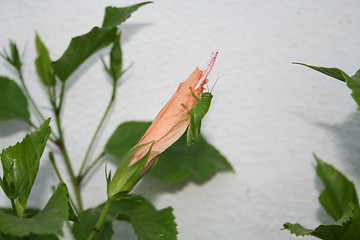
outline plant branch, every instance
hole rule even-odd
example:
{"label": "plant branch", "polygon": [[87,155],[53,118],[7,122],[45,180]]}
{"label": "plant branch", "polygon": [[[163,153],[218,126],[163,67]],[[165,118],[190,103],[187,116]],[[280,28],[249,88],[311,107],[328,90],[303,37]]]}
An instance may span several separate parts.
{"label": "plant branch", "polygon": [[115,80],[113,80],[113,85],[112,94],[110,100],[106,109],[103,115],[97,128],[96,129],[94,134],[87,149],[85,156],[82,163],[81,167],[79,171],[78,176],[84,176],[83,172],[87,161],[89,157],[91,151],[99,132],[114,102],[116,95],[117,85],[117,81]]}
{"label": "plant branch", "polygon": [[27,96],[36,112],[42,121],[45,121],[45,117],[44,117],[36,103],[32,97],[29,91],[28,90],[26,83],[25,83],[21,69],[17,71],[23,88]]}
{"label": "plant branch", "polygon": [[61,124],[60,114],[63,100],[64,96],[65,83],[63,81],[62,83],[62,87],[60,97],[60,102],[58,106],[54,109],[55,113],[55,116],[56,124],[59,136],[57,143],[57,145],[59,148],[62,155],[68,172],[72,183],[77,203],[78,210],[81,211],[83,210],[80,188],[71,163],[70,159],[65,143],[62,129]]}
{"label": "plant branch", "polygon": [[[55,160],[53,152],[49,152],[49,156],[50,162],[60,182],[64,182],[56,163]],[[77,214],[79,214],[79,212],[75,205],[73,200],[72,199],[70,195],[69,194],[69,199],[70,201],[72,206]]]}
{"label": "plant branch", "polygon": [[84,172],[83,174],[78,176],[78,179],[83,179],[92,169],[106,154],[105,152],[102,152],[93,162]]}

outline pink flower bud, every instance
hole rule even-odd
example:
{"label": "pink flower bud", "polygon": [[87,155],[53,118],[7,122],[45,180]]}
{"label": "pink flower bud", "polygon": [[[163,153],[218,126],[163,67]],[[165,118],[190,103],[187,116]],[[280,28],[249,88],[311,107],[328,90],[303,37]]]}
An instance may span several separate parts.
{"label": "pink flower bud", "polygon": [[[137,146],[145,143],[153,142],[152,148],[144,170],[150,166],[155,158],[179,139],[186,130],[190,123],[190,115],[188,111],[193,108],[193,106],[197,104],[197,99],[192,95],[195,94],[198,98],[204,90],[204,85],[208,82],[207,78],[215,62],[218,52],[216,52],[213,56],[207,68],[203,71],[198,68],[195,69],[185,82],[180,83],[178,88],[169,101],[158,114],[151,125],[137,144]],[[137,150],[133,155],[130,161],[130,165],[134,163],[146,155],[150,148],[149,144]]]}

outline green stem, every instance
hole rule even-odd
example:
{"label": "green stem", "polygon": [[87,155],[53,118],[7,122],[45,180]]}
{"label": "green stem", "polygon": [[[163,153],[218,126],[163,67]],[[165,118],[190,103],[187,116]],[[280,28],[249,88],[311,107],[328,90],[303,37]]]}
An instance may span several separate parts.
{"label": "green stem", "polygon": [[25,83],[22,72],[21,70],[18,70],[18,73],[21,83],[26,94],[31,103],[39,117],[40,117],[42,121],[45,121],[45,117],[42,114],[36,103],[30,94],[30,92],[29,92],[26,84]]}
{"label": "green stem", "polygon": [[[53,152],[49,152],[49,156],[50,162],[60,182],[64,182],[56,163],[55,160]],[[70,200],[72,206],[77,214],[79,214],[79,212],[75,205],[73,200],[72,200],[71,196],[69,196],[69,200]]]}
{"label": "green stem", "polygon": [[14,212],[17,213],[16,209],[15,200],[14,199],[10,199],[11,203],[11,205],[13,209]]}
{"label": "green stem", "polygon": [[59,111],[59,113],[62,108],[64,96],[65,90],[65,83],[66,82],[62,81],[60,95],[60,101],[58,107],[57,107]]}
{"label": "green stem", "polygon": [[94,161],[84,172],[80,177],[81,179],[85,177],[98,162],[104,157],[106,153],[104,152],[102,152]]}
{"label": "green stem", "polygon": [[115,83],[117,83],[114,79],[113,84],[113,86],[112,95],[109,102],[107,107],[96,130],[87,149],[86,153],[81,166],[78,176],[82,176],[85,174],[82,174],[84,169],[90,153],[98,134],[114,102],[116,96],[117,84]]}
{"label": "green stem", "polygon": [[91,240],[94,239],[97,233],[100,232],[101,229],[105,222],[107,216],[110,210],[111,206],[113,202],[114,201],[110,198],[109,197],[105,204],[101,214],[96,224],[91,233],[87,239],[87,240]]}
{"label": "green stem", "polygon": [[79,185],[73,169],[71,163],[65,144],[62,130],[61,125],[61,121],[59,116],[59,112],[58,110],[55,114],[56,123],[59,135],[59,139],[58,146],[62,155],[67,169],[70,176],[73,187],[75,194],[78,209],[81,211],[83,210],[82,202]]}

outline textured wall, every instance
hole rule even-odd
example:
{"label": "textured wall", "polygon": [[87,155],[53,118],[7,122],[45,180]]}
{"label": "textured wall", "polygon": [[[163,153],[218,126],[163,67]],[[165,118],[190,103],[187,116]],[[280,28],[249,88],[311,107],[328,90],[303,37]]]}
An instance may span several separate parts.
{"label": "textured wall", "polygon": [[[236,173],[221,173],[205,184],[160,184],[155,178],[147,177],[140,185],[138,191],[150,191],[147,196],[160,208],[174,206],[181,240],[196,239],[207,240],[230,239],[296,239],[285,231],[279,231],[285,221],[300,222],[309,227],[330,220],[319,206],[317,198],[321,185],[315,174],[312,153],[335,165],[360,186],[359,172],[360,168],[358,140],[360,136],[360,116],[344,84],[300,66],[290,65],[293,60],[324,66],[337,66],[352,74],[360,67],[360,15],[360,3],[356,0],[329,1],[325,0],[278,1],[244,0],[213,1],[157,0],[154,4],[141,8],[123,27],[123,43],[125,66],[135,63],[122,81],[116,103],[94,154],[99,151],[113,130],[120,122],[128,120],[151,120],[175,90],[179,81],[183,81],[196,66],[204,66],[213,51],[219,50],[219,58],[210,79],[220,78],[215,90],[214,104],[203,125],[203,133],[229,160],[235,168]],[[6,46],[10,38],[16,41],[22,49],[26,45],[25,60],[25,77],[29,83],[29,88],[45,112],[48,106],[43,89],[36,76],[33,61],[36,55],[34,48],[34,31],[38,32],[50,50],[53,59],[58,58],[67,46],[71,37],[85,33],[92,27],[101,23],[105,5],[121,6],[132,4],[134,1],[94,1],[2,0],[0,4],[0,47]],[[108,100],[111,88],[96,55],[71,78],[63,115],[66,139],[77,169],[87,145]],[[51,167],[44,161],[29,203],[32,206],[41,206],[47,201],[41,194],[50,192],[50,186],[56,182]],[[86,206],[93,206],[104,200],[105,186],[104,173],[101,167],[92,181],[87,183],[84,192],[87,199]],[[21,139],[27,127],[19,122],[0,122],[0,148],[5,147]],[[118,225],[119,237],[132,236],[129,226]],[[16,77],[10,69],[1,64],[0,73]],[[5,197],[1,194],[1,205],[7,203]]]}

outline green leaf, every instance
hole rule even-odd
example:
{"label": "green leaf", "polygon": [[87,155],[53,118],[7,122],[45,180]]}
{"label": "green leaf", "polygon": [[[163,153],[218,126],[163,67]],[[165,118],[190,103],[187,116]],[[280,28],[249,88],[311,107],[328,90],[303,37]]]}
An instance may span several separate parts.
{"label": "green leaf", "polygon": [[358,76],[358,74],[355,74],[353,78],[348,76],[346,73],[343,73],[343,76],[346,81],[348,88],[349,88],[353,91],[352,92],[351,94],[353,99],[354,99],[358,106],[358,111],[360,111],[360,80]]}
{"label": "green leaf", "polygon": [[116,28],[110,28],[102,29],[95,26],[91,31],[86,34],[73,38],[70,43],[68,47],[61,57],[57,60],[51,63],[56,74],[62,81],[66,81],[71,74],[90,56],[97,51],[105,47],[114,42],[116,38]]}
{"label": "green leaf", "polygon": [[0,56],[4,59],[10,64],[19,72],[21,71],[22,63],[21,58],[20,60],[20,55],[17,48],[16,43],[10,40],[9,45],[10,50],[10,54],[7,53],[5,49],[3,53],[0,53]]}
{"label": "green leaf", "polygon": [[109,215],[114,218],[120,220],[130,222],[139,240],[151,240],[155,239],[160,240],[176,240],[177,231],[176,227],[175,218],[172,212],[174,210],[170,207],[161,210],[157,210],[151,203],[144,198],[139,196],[134,196],[134,197],[125,199],[118,201],[114,202],[111,208]]}
{"label": "green leaf", "polygon": [[336,68],[331,68],[314,66],[301,63],[296,63],[295,61],[295,64],[306,66],[320,72],[337,79],[346,82],[347,86],[352,90],[352,94],[351,94],[358,106],[358,111],[360,111],[360,70],[352,77],[351,77],[345,73],[345,72],[340,69]]}
{"label": "green leaf", "polygon": [[[58,237],[54,235],[38,235],[32,234],[28,236],[27,235],[26,240],[58,240]],[[24,240],[24,238],[20,237],[18,237],[2,234],[0,232],[0,240]]]}
{"label": "green leaf", "polygon": [[116,81],[119,79],[122,74],[122,50],[120,44],[120,37],[119,34],[113,44],[113,46],[110,53],[110,73],[113,79]]}
{"label": "green leaf", "polygon": [[[219,171],[229,171],[233,169],[227,161],[225,157],[221,155],[219,151],[215,149],[212,145],[208,144],[205,139],[201,137],[193,146],[189,147],[186,146],[186,133],[181,138],[163,153],[160,156],[159,160],[150,172],[151,173],[163,181],[174,182],[179,181],[189,176],[202,180],[208,179],[215,175]],[[150,122],[126,122],[119,125],[107,143],[105,147],[106,152],[113,155],[120,160],[129,150],[133,146],[137,143],[150,125]]]}
{"label": "green leaf", "polygon": [[27,199],[29,196],[30,192],[38,171],[40,159],[45,147],[51,131],[49,124],[50,120],[49,118],[35,131],[26,135],[22,142],[16,144],[3,150],[0,156],[3,169],[3,177],[0,184],[8,198],[13,199],[17,199],[22,207],[25,209]]}
{"label": "green leaf", "polygon": [[[138,236],[138,240],[176,240],[176,236],[177,232],[176,227],[175,218],[172,212],[172,208],[169,207],[158,211],[150,202],[140,196],[129,195],[124,199],[113,202],[111,208],[104,225],[100,232],[96,235],[95,239],[100,240],[110,240],[113,234],[112,225],[112,221],[116,219],[129,222],[132,226],[136,235]],[[80,223],[75,223],[72,229],[75,236],[76,240],[80,240],[87,239],[94,227],[101,214],[104,204],[103,204],[95,208],[86,210],[79,215]]]}
{"label": "green leaf", "polygon": [[35,61],[35,64],[37,72],[44,85],[49,86],[54,86],[55,84],[55,77],[54,77],[52,68],[51,64],[51,60],[47,49],[43,42],[41,40],[38,34],[36,34],[35,42],[37,51],[38,52],[38,56]]}
{"label": "green leaf", "polygon": [[[0,212],[0,232],[3,234],[22,237],[32,234],[47,235],[45,234],[54,235],[62,235],[62,228],[64,221],[68,219],[69,215],[68,195],[68,191],[65,184],[61,183],[51,197],[44,209],[32,218],[20,218],[10,214]],[[46,236],[42,239],[54,239],[52,238],[45,238]]]}
{"label": "green leaf", "polygon": [[354,184],[350,181],[340,172],[332,166],[322,161],[315,155],[314,156],[317,162],[317,174],[321,179],[325,187],[325,188],[321,193],[319,197],[319,201],[330,216],[334,218],[334,220],[339,220],[342,216],[348,205],[351,202],[355,204],[359,204],[357,195],[356,190]]}
{"label": "green leaf", "polygon": [[[107,192],[109,198],[116,199],[121,198],[128,193],[133,190],[133,189],[137,183],[143,176],[147,171],[144,170],[150,154],[152,147],[152,143],[147,143],[137,146],[133,147],[121,160],[120,165],[111,179],[109,176]],[[130,166],[129,166],[132,156],[136,151],[136,150],[145,146],[151,144],[150,148],[145,156],[140,159],[134,163]]]}
{"label": "green leaf", "polygon": [[[74,223],[73,228],[72,226],[72,231],[74,234],[76,240],[82,240],[87,239],[97,222],[101,214],[101,209],[103,208],[97,207],[99,208],[95,208],[89,209],[79,214],[79,222],[81,223]],[[114,232],[113,231],[112,219],[108,218],[105,222],[102,228],[98,234],[96,235],[95,240],[111,240],[111,238]]]}
{"label": "green leaf", "polygon": [[30,114],[28,108],[28,103],[26,98],[22,91],[16,83],[12,80],[4,76],[0,76],[0,121],[4,121],[14,119],[21,119],[27,121],[30,119]]}
{"label": "green leaf", "polygon": [[330,225],[321,225],[313,230],[305,228],[299,224],[295,224],[287,223],[284,224],[284,228],[289,230],[293,234],[299,236],[312,235],[321,239],[328,240],[360,240],[360,206],[350,203],[342,217],[334,224]]}
{"label": "green leaf", "polygon": [[114,27],[121,24],[129,18],[133,12],[137,11],[138,8],[147,4],[152,3],[153,2],[145,2],[137,4],[136,4],[129,6],[120,8],[114,7],[107,7],[105,12],[105,16],[103,21],[102,28],[105,28]]}
{"label": "green leaf", "polygon": [[346,80],[343,75],[344,73],[341,69],[335,68],[320,67],[318,66],[308,65],[303,63],[293,62],[293,64],[297,64],[305,66],[317,71],[334,78],[345,82]]}

